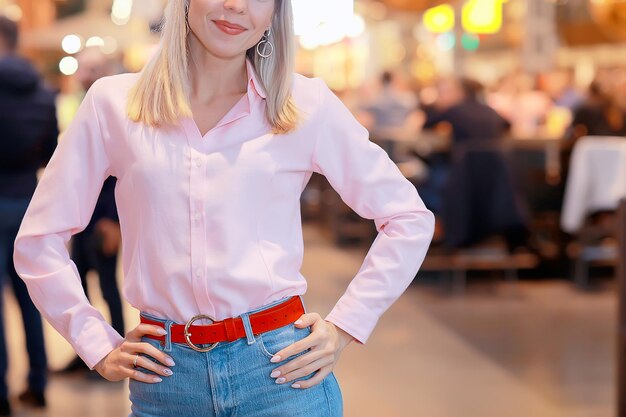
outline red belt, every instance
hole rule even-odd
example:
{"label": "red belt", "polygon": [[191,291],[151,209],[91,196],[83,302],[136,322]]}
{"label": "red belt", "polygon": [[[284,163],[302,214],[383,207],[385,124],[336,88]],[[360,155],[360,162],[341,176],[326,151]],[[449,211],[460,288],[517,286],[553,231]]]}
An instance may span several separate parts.
{"label": "red belt", "polygon": [[[185,324],[172,324],[170,332],[171,343],[185,343],[195,350],[202,351],[208,351],[214,348],[220,342],[233,341],[246,336],[244,325],[241,317],[229,318],[206,325],[192,325],[194,321],[200,319],[212,319],[205,315],[197,315]],[[249,314],[249,318],[253,334],[257,334],[280,328],[297,320],[305,311],[299,296],[293,296],[285,302],[261,311]],[[140,322],[165,328],[165,323],[152,320],[140,315]],[[145,334],[146,337],[157,340],[164,344],[166,336],[160,336]],[[207,348],[201,348],[197,346],[204,344],[213,344]]]}

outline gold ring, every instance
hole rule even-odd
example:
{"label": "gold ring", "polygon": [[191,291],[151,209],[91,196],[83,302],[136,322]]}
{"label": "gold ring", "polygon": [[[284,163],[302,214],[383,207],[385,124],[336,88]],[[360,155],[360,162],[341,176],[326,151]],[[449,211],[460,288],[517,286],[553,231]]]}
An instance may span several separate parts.
{"label": "gold ring", "polygon": [[200,314],[190,319],[186,324],[184,330],[184,335],[187,345],[194,350],[200,352],[207,352],[215,348],[220,342],[212,343],[209,347],[205,348],[201,348],[192,343],[190,339],[192,333],[189,333],[189,329],[193,322],[199,319],[207,319],[214,323],[214,318],[206,315]]}
{"label": "gold ring", "polygon": [[139,355],[139,353],[136,353],[133,363],[133,367],[136,368],[137,368],[137,362]]}

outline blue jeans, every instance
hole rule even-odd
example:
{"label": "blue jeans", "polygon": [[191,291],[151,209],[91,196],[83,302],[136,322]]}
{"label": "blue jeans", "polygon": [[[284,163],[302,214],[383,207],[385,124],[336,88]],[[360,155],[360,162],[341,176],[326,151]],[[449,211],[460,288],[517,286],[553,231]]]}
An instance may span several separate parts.
{"label": "blue jeans", "polygon": [[[42,319],[40,313],[33,303],[31,299],[26,286],[15,270],[13,262],[13,255],[14,243],[20,224],[31,199],[12,199],[0,197],[0,290],[5,282],[5,275],[8,277],[21,311],[26,340],[26,345],[29,362],[28,385],[31,390],[43,393],[47,382],[47,358],[45,349]],[[0,293],[0,398],[7,398],[8,392],[6,377],[8,366],[7,348],[5,339],[4,318],[4,309],[2,293]]]}
{"label": "blue jeans", "polygon": [[[163,345],[158,341],[144,337],[142,341],[148,343],[171,356],[177,364],[171,368],[174,375],[162,377],[163,382],[151,384],[129,379],[131,417],[155,417],[159,416],[194,417],[232,416],[259,417],[299,416],[314,417],[338,417],[343,415],[343,401],[341,391],[334,373],[329,374],[323,381],[313,387],[296,389],[290,386],[294,381],[283,384],[276,384],[270,373],[280,365],[306,353],[305,351],[276,363],[270,363],[271,357],[280,350],[311,334],[310,327],[298,328],[290,324],[274,330],[256,335],[252,333],[248,315],[285,301],[288,297],[241,315],[246,331],[246,337],[231,342],[219,343],[213,350],[203,353],[195,351],[185,344],[171,342],[168,334]],[[172,321],[141,312],[145,317],[162,322],[168,328]],[[310,379],[315,373],[295,380]],[[144,373],[155,374],[144,368],[139,368]],[[198,345],[205,348],[209,345]]]}

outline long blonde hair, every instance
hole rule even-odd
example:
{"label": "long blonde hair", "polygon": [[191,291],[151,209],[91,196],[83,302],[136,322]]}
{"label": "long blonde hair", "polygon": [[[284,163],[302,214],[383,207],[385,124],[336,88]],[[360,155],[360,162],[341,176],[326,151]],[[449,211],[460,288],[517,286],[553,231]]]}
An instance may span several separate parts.
{"label": "long blonde hair", "polygon": [[[180,118],[193,116],[189,102],[190,92],[188,74],[188,37],[190,32],[187,21],[187,13],[190,0],[170,0],[165,10],[161,39],[157,52],[142,70],[139,80],[130,92],[127,109],[128,115],[131,120],[153,126],[170,125],[177,125]],[[275,0],[276,4],[269,39],[274,44],[274,52],[269,58],[263,58],[256,54],[256,45],[246,52],[266,92],[266,117],[274,133],[287,133],[295,129],[298,119],[298,113],[291,94],[291,88],[294,68],[295,48],[293,37],[293,20],[290,0]]]}

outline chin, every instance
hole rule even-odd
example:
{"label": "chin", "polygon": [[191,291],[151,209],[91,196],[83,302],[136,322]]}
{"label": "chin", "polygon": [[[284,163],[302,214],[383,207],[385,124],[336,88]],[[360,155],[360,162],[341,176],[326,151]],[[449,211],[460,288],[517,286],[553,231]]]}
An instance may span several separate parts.
{"label": "chin", "polygon": [[214,56],[222,59],[235,58],[245,54],[248,49],[245,45],[237,44],[234,42],[215,42],[215,39],[210,42],[201,42],[209,53]]}
{"label": "chin", "polygon": [[216,48],[208,50],[210,54],[218,58],[223,59],[229,59],[241,57],[243,55],[245,55],[247,50],[243,50],[237,49],[238,50],[219,48]]}

